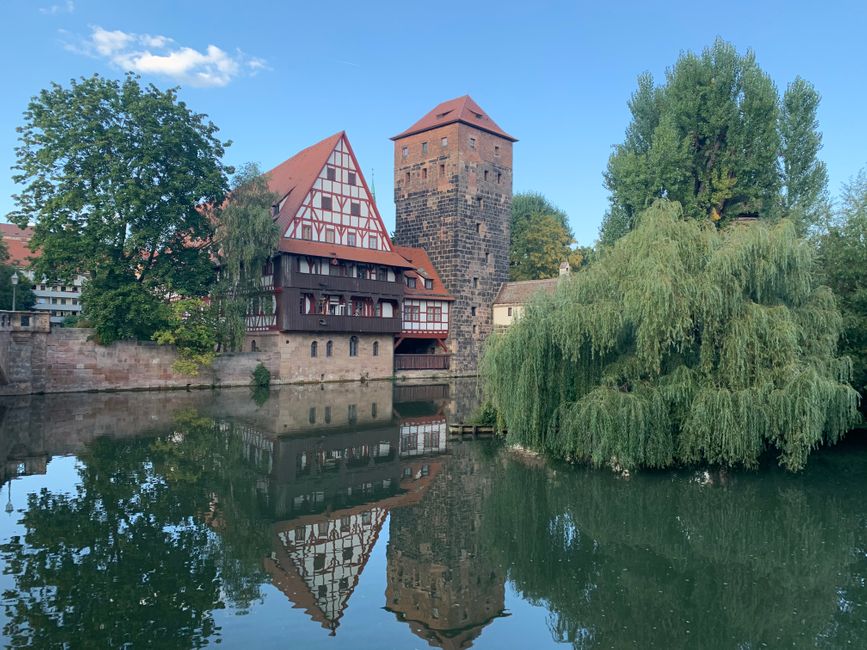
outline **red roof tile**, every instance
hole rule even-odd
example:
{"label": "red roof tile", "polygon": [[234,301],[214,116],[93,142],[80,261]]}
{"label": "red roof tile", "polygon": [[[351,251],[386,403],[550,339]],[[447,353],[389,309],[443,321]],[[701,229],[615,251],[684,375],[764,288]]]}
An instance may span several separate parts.
{"label": "red roof tile", "polygon": [[34,252],[29,249],[29,242],[33,234],[33,227],[28,227],[23,229],[14,224],[0,224],[0,232],[7,247],[9,254],[9,262],[16,266],[23,267],[29,266],[31,260],[39,257],[39,252]]}
{"label": "red roof tile", "polygon": [[346,260],[410,269],[414,265],[395,252],[340,245],[329,243],[286,238],[280,240],[278,247],[280,251],[294,254]]}
{"label": "red roof tile", "polygon": [[[451,301],[455,299],[447,291],[429,257],[424,249],[401,246],[394,246],[396,252],[408,261],[413,269],[404,273],[410,277],[417,277],[416,288],[406,287],[404,292],[406,297],[415,298],[434,298]],[[425,279],[432,279],[432,289],[426,289],[423,284]]]}
{"label": "red roof tile", "polygon": [[536,293],[541,292],[552,294],[555,292],[558,285],[559,277],[547,279],[509,282],[504,282],[501,286],[493,304],[498,305],[522,305],[528,303]]}
{"label": "red roof tile", "polygon": [[270,190],[279,195],[281,201],[285,200],[276,218],[281,237],[285,234],[291,221],[298,211],[305,197],[312,187],[317,177],[327,162],[330,155],[345,132],[341,131],[299,152],[268,172]]}
{"label": "red roof tile", "polygon": [[517,139],[503,131],[476,103],[468,94],[442,103],[437,106],[409,128],[390,139],[395,140],[457,122],[461,122],[499,136],[516,143]]}

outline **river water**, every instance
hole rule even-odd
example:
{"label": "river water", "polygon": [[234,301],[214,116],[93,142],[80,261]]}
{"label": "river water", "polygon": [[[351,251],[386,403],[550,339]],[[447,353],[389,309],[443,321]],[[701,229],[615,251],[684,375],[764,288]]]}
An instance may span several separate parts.
{"label": "river water", "polygon": [[495,440],[451,441],[446,422],[466,420],[477,404],[476,385],[467,381],[433,385],[343,384],[283,388],[254,396],[249,390],[71,395],[6,399],[0,403],[0,475],[6,512],[0,512],[0,547],[3,644],[8,647],[68,648],[193,648],[217,644],[229,648],[582,648],[867,648],[867,442],[854,436],[836,448],[814,453],[805,472],[792,476],[769,465],[756,472],[688,469],[621,476],[519,456]]}

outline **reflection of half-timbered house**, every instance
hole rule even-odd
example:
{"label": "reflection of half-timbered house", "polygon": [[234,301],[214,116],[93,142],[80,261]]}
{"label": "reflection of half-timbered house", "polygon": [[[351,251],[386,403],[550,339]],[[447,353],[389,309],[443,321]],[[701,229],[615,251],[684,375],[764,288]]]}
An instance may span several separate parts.
{"label": "reflection of half-timbered house", "polygon": [[[307,381],[388,377],[394,373],[394,341],[408,339],[428,341],[412,351],[436,352],[430,344],[448,337],[448,303],[450,299],[425,253],[411,248],[409,260],[391,242],[346,134],[342,131],[296,154],[269,172],[269,187],[279,198],[271,211],[281,233],[277,252],[263,271],[266,291],[251,301],[247,321],[249,348],[280,352],[279,379],[286,381]],[[428,368],[448,369],[448,356],[440,355]],[[423,307],[425,311],[415,320],[407,319]],[[416,327],[424,322],[425,330]]]}

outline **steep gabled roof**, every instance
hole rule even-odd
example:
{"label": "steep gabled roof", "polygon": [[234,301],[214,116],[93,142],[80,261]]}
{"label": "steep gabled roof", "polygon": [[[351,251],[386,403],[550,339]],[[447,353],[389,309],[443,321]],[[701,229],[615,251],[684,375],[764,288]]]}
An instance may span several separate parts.
{"label": "steep gabled roof", "polygon": [[281,234],[285,233],[291,220],[296,214],[303,201],[340,139],[346,134],[343,130],[299,152],[268,172],[269,188],[278,195],[281,206],[276,218]]}
{"label": "steep gabled roof", "polygon": [[478,105],[468,94],[461,97],[441,103],[405,131],[391,138],[395,140],[450,124],[460,122],[497,135],[512,142],[516,143],[517,139],[508,134],[499,127]]}
{"label": "steep gabled roof", "polygon": [[[424,249],[394,245],[395,251],[408,261],[412,269],[404,273],[410,277],[417,277],[416,288],[406,287],[404,291],[405,296],[411,298],[431,298],[449,301],[454,301],[453,297],[449,294],[441,280],[436,269]],[[432,280],[432,289],[426,289],[424,285],[424,279]]]}
{"label": "steep gabled roof", "polygon": [[355,261],[369,264],[389,266],[408,269],[414,266],[395,252],[339,245],[331,243],[309,241],[282,237],[278,245],[279,251],[301,255]]}
{"label": "steep gabled roof", "polygon": [[36,258],[40,255],[39,251],[34,252],[29,249],[29,242],[33,234],[33,227],[28,227],[23,229],[14,224],[0,224],[0,232],[7,247],[9,254],[9,262],[17,267],[25,268],[29,266],[31,260]]}
{"label": "steep gabled roof", "polygon": [[548,279],[507,282],[502,284],[493,304],[498,305],[523,305],[528,303],[537,292],[544,292],[550,294],[554,293],[558,284],[559,278],[551,278]]}

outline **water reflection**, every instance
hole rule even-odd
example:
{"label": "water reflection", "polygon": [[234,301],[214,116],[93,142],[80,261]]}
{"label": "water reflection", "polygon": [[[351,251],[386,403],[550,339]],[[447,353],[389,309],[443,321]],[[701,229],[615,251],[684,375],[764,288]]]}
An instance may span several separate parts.
{"label": "water reflection", "polygon": [[[254,401],[247,391],[33,397],[0,402],[0,477],[17,510],[2,529],[4,639],[12,647],[199,647],[218,641],[286,637],[310,648],[331,641],[329,647],[413,647],[420,639],[438,648],[502,647],[567,643],[577,647],[867,647],[867,516],[860,500],[867,471],[867,447],[858,443],[816,453],[806,473],[792,477],[771,467],[757,474],[687,471],[637,475],[628,480],[515,455],[495,443],[451,443],[446,420],[467,417],[476,394],[472,386],[373,383],[286,388]],[[352,619],[368,600],[377,604],[367,620]],[[256,623],[243,634],[234,626],[246,618]],[[530,612],[539,606],[548,614],[543,625]],[[39,489],[20,487],[46,473]]]}

